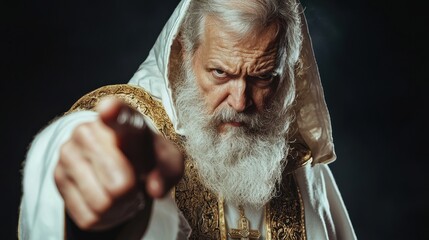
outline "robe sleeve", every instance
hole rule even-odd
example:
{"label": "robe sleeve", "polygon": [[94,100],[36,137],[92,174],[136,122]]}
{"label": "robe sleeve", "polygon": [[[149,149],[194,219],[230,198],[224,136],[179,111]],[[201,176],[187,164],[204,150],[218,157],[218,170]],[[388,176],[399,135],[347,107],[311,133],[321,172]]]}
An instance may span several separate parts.
{"label": "robe sleeve", "polygon": [[[85,122],[94,121],[97,117],[97,113],[90,111],[78,111],[57,119],[36,135],[30,146],[24,163],[22,188],[23,192],[20,205],[20,219],[18,225],[18,236],[20,240],[36,240],[40,239],[53,240],[65,239],[64,233],[65,227],[65,219],[64,202],[57,189],[54,179],[54,169],[58,160],[60,147],[71,135],[73,129],[79,124]],[[147,231],[145,235],[142,239],[178,239],[180,222],[179,217],[179,212],[173,199],[169,198],[158,200],[154,200],[153,210]]]}
{"label": "robe sleeve", "polygon": [[54,179],[54,169],[58,159],[60,146],[70,137],[73,128],[80,123],[96,119],[96,114],[92,112],[78,112],[57,119],[39,133],[36,136],[31,144],[24,162],[22,194],[20,209],[19,236],[21,240],[44,239],[51,239],[53,240],[64,239],[64,204],[55,184]]}
{"label": "robe sleeve", "polygon": [[330,207],[336,235],[337,239],[348,239],[352,240],[357,239],[347,210],[333,175],[329,167],[324,163],[321,168],[322,174],[325,179],[326,187],[326,191]]}
{"label": "robe sleeve", "polygon": [[357,239],[344,203],[339,191],[337,185],[328,164],[317,164],[313,166],[309,164],[297,170],[296,175],[305,209],[305,219],[307,239],[311,240],[315,239],[320,240],[324,239],[335,240],[355,240]]}

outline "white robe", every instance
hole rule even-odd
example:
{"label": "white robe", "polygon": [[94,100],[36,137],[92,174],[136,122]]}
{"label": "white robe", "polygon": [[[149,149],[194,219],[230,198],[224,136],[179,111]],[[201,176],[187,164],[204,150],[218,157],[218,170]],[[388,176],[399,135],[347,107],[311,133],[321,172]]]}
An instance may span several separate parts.
{"label": "white robe", "polygon": [[[39,239],[54,240],[64,239],[64,203],[55,185],[53,172],[58,160],[60,146],[69,138],[74,127],[83,122],[92,121],[98,117],[96,112],[83,111],[69,114],[56,120],[40,132],[34,139],[27,154],[24,167],[23,192],[20,209],[19,236],[22,240],[35,240]],[[330,169],[326,163],[307,165],[296,171],[297,182],[303,198],[307,239],[311,240],[336,239],[347,240],[356,238],[355,234],[346,209]],[[172,102],[168,78],[168,62],[170,54],[170,47],[177,34],[181,21],[191,0],[183,0],[179,4],[162,31],[148,57],[142,64],[128,84],[142,86],[156,99],[161,101],[177,132],[181,134],[185,134],[180,126]],[[300,128],[304,129],[303,134],[313,151],[319,155],[314,160],[330,158],[332,162],[335,158],[330,130],[330,122],[323,96],[317,69],[312,74],[310,83],[315,85],[315,92],[309,102],[316,102],[316,106],[309,104],[309,109],[316,107],[316,116],[309,117],[303,106],[301,113]],[[179,226],[187,226],[186,222],[180,214],[174,201],[170,198],[154,201],[153,213],[146,234],[141,239],[176,239],[182,230]],[[263,212],[244,207],[246,214],[250,221],[252,229],[259,229],[263,235],[261,239],[265,239],[265,233]],[[226,203],[225,210],[226,224],[235,227],[239,216],[236,208]],[[316,126],[318,131],[311,131],[310,127]],[[317,132],[317,137],[304,133],[312,133]],[[317,119],[310,122],[307,119]]]}

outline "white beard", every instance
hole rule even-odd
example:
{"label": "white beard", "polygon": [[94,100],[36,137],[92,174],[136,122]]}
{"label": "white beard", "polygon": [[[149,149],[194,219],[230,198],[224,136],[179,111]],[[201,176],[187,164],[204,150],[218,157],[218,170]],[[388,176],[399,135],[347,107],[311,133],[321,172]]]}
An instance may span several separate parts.
{"label": "white beard", "polygon": [[[183,64],[181,82],[176,83],[174,92],[179,121],[185,131],[186,139],[186,150],[195,165],[202,183],[220,197],[233,204],[244,204],[259,208],[266,204],[275,194],[276,187],[280,183],[283,170],[287,162],[288,145],[286,141],[286,134],[292,119],[288,111],[281,109],[282,103],[272,105],[269,110],[259,113],[238,113],[231,108],[223,109],[212,114],[207,114],[203,98],[198,90],[189,59]],[[227,128],[223,134],[218,132],[219,123],[232,121],[244,122],[244,126]]]}

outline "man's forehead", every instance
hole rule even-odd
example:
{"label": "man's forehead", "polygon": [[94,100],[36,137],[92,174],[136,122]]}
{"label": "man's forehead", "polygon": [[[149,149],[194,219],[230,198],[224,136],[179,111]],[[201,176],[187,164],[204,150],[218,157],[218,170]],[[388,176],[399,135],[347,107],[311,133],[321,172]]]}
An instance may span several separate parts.
{"label": "man's forehead", "polygon": [[218,18],[212,15],[208,15],[204,20],[204,24],[205,28],[202,34],[202,41],[217,41],[226,45],[233,47],[241,47],[249,49],[258,49],[262,50],[266,49],[271,48],[277,45],[278,39],[278,30],[279,28],[277,23],[273,22],[269,24],[265,27],[258,27],[256,26],[243,33],[238,30],[233,28],[229,23]]}
{"label": "man's forehead", "polygon": [[243,37],[238,34],[227,27],[224,27],[218,19],[211,17],[206,20],[206,27],[203,34],[202,41],[197,50],[204,56],[203,62],[205,60],[210,68],[218,68],[232,72],[238,72],[238,68],[245,67],[254,74],[273,71],[276,66],[277,50],[277,27],[275,24],[271,25],[266,29],[258,31],[254,34],[250,33],[250,35]]}

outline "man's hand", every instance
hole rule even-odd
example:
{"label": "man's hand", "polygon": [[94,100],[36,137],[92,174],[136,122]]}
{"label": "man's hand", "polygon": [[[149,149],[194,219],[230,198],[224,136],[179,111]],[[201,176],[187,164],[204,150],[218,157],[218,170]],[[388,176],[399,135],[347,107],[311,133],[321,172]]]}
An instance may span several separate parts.
{"label": "man's hand", "polygon": [[106,99],[96,108],[99,113],[99,119],[94,122],[83,123],[75,128],[70,138],[60,149],[59,161],[55,169],[55,181],[59,191],[63,198],[67,212],[80,229],[87,230],[104,230],[115,226],[129,219],[140,210],[144,209],[145,201],[165,196],[168,192],[182,177],[184,169],[183,158],[180,152],[174,145],[150,130],[141,114],[121,101],[113,99]]}

